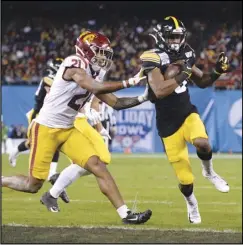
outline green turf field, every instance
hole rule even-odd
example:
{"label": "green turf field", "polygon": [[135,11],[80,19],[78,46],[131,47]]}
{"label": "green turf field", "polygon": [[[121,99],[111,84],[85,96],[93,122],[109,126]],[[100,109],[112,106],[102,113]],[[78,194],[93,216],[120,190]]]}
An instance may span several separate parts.
{"label": "green turf field", "polygon": [[[197,158],[191,159],[193,171],[196,178],[195,183],[195,194],[198,200],[203,224],[197,225],[188,224],[186,206],[183,197],[177,187],[177,180],[170,165],[165,158],[145,156],[137,158],[126,155],[115,155],[109,168],[115,179],[126,202],[131,209],[132,205],[137,194],[137,206],[139,210],[151,209],[153,213],[152,217],[146,224],[138,226],[126,226],[122,224],[115,210],[106,198],[99,191],[95,178],[91,176],[80,178],[67,189],[71,201],[68,205],[59,200],[61,213],[50,213],[39,201],[41,194],[50,188],[50,184],[46,183],[37,195],[17,192],[3,187],[2,194],[2,221],[3,227],[2,238],[3,242],[24,242],[39,243],[52,242],[91,243],[95,242],[102,243],[123,242],[127,243],[156,242],[186,243],[193,242],[203,243],[210,242],[226,242],[238,243],[242,242],[242,159],[214,159],[215,170],[228,181],[231,189],[229,193],[220,193],[202,176],[200,162]],[[18,173],[26,174],[28,170],[28,155],[21,155],[18,159],[16,168],[9,167],[6,154],[2,156],[2,175],[6,176]],[[61,171],[68,164],[68,160],[62,155],[58,168]],[[43,228],[36,229],[37,225]],[[49,226],[53,228],[44,228]]]}

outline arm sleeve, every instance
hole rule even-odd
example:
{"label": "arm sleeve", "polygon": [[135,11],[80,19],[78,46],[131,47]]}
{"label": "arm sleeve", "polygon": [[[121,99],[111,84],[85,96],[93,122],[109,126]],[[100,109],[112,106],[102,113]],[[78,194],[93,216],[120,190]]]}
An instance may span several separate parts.
{"label": "arm sleeve", "polygon": [[53,82],[53,78],[52,80],[51,78],[47,76],[43,78],[43,83],[44,81],[45,86],[51,87],[51,86]]}

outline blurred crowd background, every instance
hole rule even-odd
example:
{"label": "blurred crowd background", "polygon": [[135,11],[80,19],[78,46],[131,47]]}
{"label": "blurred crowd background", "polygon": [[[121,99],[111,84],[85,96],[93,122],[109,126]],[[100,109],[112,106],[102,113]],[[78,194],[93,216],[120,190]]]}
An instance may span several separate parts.
{"label": "blurred crowd background", "polygon": [[[57,57],[65,57],[74,52],[75,41],[81,32],[88,29],[96,30],[105,34],[110,38],[114,51],[114,63],[106,79],[113,80],[122,80],[136,74],[140,68],[140,56],[143,51],[153,47],[153,39],[148,35],[156,25],[162,21],[165,16],[172,15],[182,20],[188,30],[188,42],[196,52],[197,56],[196,65],[205,72],[210,72],[215,63],[220,52],[224,51],[229,56],[231,72],[222,76],[213,86],[217,89],[242,89],[242,2],[230,1],[165,1],[161,2],[147,1],[138,2],[132,1],[126,2],[88,1],[67,1],[63,2],[49,1],[4,1],[2,5],[2,43],[1,47],[2,55],[1,83],[5,85],[35,85],[39,83],[44,69],[48,60]],[[8,128],[2,124],[3,140],[7,138],[26,138],[26,129],[21,125],[13,125]]]}
{"label": "blurred crowd background", "polygon": [[[105,2],[95,2],[91,5],[87,2],[76,2],[70,1],[66,4],[49,1],[41,4],[27,2],[28,8],[16,2],[6,2],[3,13],[2,50],[2,67],[1,78],[3,84],[38,84],[48,60],[57,57],[65,57],[74,52],[74,44],[81,31],[89,29],[100,31],[110,38],[114,51],[114,63],[106,79],[113,80],[122,80],[136,74],[140,68],[140,56],[143,51],[153,47],[153,41],[149,34],[154,26],[161,21],[164,16],[174,15],[183,21],[188,31],[188,42],[196,52],[197,56],[196,65],[205,72],[210,72],[215,63],[220,52],[225,51],[230,61],[231,73],[224,75],[215,83],[215,87],[223,89],[241,89],[242,85],[242,24],[235,11],[239,11],[240,3],[234,2],[228,6],[215,1],[206,2],[202,5],[184,1],[162,2],[158,5],[153,2],[148,2],[139,4],[132,2],[127,3],[127,9],[119,2],[112,4]],[[8,12],[15,16],[15,19],[8,19]],[[20,7],[23,11],[20,18],[17,13]],[[183,4],[185,14],[179,12]],[[147,10],[151,15],[140,14]],[[234,14],[227,13],[235,9]],[[162,10],[158,14],[158,6]],[[173,6],[173,12],[170,11]]]}

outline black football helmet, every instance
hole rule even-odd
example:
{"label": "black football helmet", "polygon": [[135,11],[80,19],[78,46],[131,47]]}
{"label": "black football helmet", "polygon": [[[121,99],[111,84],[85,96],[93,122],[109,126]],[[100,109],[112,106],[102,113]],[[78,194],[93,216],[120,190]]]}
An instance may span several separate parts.
{"label": "black football helmet", "polygon": [[57,72],[60,66],[63,61],[63,59],[61,58],[56,58],[52,60],[50,60],[47,64],[48,68],[51,68],[53,71]]}
{"label": "black football helmet", "polygon": [[162,24],[158,24],[155,28],[153,28],[154,32],[150,34],[149,35],[153,37],[155,39],[156,45],[157,47],[165,50],[168,52],[172,53],[176,53],[180,52],[181,48],[183,48],[185,44],[186,40],[187,33],[186,28],[185,28],[183,23],[175,17],[173,16],[169,16],[164,19],[164,20]]}

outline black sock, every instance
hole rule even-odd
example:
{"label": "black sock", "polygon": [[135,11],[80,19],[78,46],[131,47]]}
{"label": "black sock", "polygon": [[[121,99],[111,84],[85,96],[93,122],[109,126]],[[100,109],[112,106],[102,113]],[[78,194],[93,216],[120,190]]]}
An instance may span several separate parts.
{"label": "black sock", "polygon": [[202,160],[210,160],[212,157],[212,150],[209,152],[199,152],[197,149],[197,156]]}
{"label": "black sock", "polygon": [[59,156],[59,151],[56,151],[53,157],[52,162],[58,162]]}
{"label": "black sock", "polygon": [[192,194],[193,190],[193,182],[192,184],[186,185],[179,184],[179,188],[182,193],[185,197],[188,197]]}
{"label": "black sock", "polygon": [[23,142],[19,144],[18,149],[19,152],[22,152],[28,150],[28,149],[25,144],[26,141],[23,141]]}

